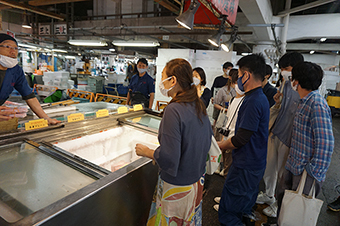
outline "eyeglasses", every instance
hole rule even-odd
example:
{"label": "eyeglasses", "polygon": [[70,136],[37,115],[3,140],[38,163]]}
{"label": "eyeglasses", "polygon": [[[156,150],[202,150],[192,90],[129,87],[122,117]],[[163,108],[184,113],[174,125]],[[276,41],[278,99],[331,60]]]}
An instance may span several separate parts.
{"label": "eyeglasses", "polygon": [[11,49],[17,51],[20,49],[17,47],[13,47],[6,45],[0,45],[0,47],[5,47],[3,48]]}

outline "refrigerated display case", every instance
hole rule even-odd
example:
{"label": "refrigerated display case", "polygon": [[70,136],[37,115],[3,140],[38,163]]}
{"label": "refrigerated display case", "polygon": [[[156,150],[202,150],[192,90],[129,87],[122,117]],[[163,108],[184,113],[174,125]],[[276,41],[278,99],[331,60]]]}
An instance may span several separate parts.
{"label": "refrigerated display case", "polygon": [[127,118],[145,117],[149,114],[152,115],[152,120],[161,120],[149,112],[143,111],[130,112],[123,114],[116,114],[103,118],[92,118],[88,120],[56,126],[35,131],[4,135],[0,135],[0,190],[0,206],[6,206],[0,212],[0,225],[145,225],[150,207],[158,174],[158,167],[152,164],[150,159],[136,156],[134,148],[136,143],[143,143],[154,149],[158,145],[156,129],[145,126],[137,127],[129,124]]}

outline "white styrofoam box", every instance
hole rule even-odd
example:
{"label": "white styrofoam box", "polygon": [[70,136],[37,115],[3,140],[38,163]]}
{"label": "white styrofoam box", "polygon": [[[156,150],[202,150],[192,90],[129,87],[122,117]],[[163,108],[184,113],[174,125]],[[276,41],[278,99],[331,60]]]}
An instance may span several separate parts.
{"label": "white styrofoam box", "polygon": [[109,170],[114,171],[120,167],[129,163],[139,158],[135,153],[135,147],[137,143],[141,143],[153,149],[157,148],[158,144],[157,136],[137,130],[131,127],[123,126],[125,127],[119,127],[103,132],[85,136],[80,138],[63,142],[56,144],[57,146],[83,158],[93,163],[101,166]]}
{"label": "white styrofoam box", "polygon": [[44,76],[54,78],[52,79],[57,78],[66,78],[68,79],[70,75],[70,73],[65,71],[57,71],[55,72],[44,72]]}

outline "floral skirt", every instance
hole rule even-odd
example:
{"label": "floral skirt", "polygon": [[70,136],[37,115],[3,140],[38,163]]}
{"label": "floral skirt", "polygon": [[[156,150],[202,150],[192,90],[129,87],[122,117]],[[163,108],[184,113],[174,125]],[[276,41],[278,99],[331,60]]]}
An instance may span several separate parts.
{"label": "floral skirt", "polygon": [[165,226],[169,225],[174,226],[202,226],[202,194],[204,182],[204,175],[195,183],[190,185],[184,186],[179,186],[170,184],[164,181],[159,177],[158,179],[158,183],[155,190],[147,224],[147,226]]}

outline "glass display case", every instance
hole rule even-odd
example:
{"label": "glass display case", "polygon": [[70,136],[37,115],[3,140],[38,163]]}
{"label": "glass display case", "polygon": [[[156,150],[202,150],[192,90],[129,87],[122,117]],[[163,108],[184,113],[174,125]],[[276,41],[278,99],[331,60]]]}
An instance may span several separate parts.
{"label": "glass display case", "polygon": [[0,146],[0,216],[8,222],[13,223],[41,209],[94,182],[98,179],[84,173],[79,169],[73,168],[58,160],[48,155],[38,148],[24,141],[8,145]]}

